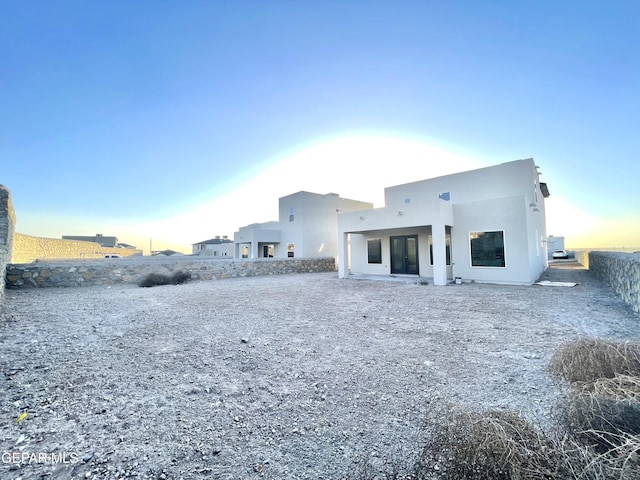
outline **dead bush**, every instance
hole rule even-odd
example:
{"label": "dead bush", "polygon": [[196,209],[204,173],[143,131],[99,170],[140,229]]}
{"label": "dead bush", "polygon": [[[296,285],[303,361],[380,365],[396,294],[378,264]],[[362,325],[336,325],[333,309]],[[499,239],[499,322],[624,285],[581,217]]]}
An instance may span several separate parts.
{"label": "dead bush", "polygon": [[176,285],[186,283],[191,277],[190,272],[178,271],[170,274],[156,273],[150,273],[139,280],[138,285],[141,287],[150,287],[162,285],[167,285],[171,284]]}
{"label": "dead bush", "polygon": [[481,412],[442,407],[431,413],[424,427],[426,439],[413,468],[402,470],[403,476],[398,475],[399,471],[368,462],[363,465],[360,478],[368,480],[391,478],[402,478],[422,480],[599,480],[603,479],[636,480],[640,477],[640,343],[585,339],[563,345],[554,353],[549,368],[551,373],[571,383],[571,389],[555,409],[555,424],[547,435],[524,419],[520,414],[510,411],[491,411]]}
{"label": "dead bush", "polygon": [[558,404],[554,412],[559,431],[564,433],[563,441],[557,443],[573,473],[572,478],[614,478],[620,480],[640,479],[640,342],[621,342],[599,339],[582,339],[564,345],[557,349],[550,361],[549,369],[552,374],[569,382],[571,389],[565,400]]}
{"label": "dead bush", "polygon": [[581,339],[560,346],[553,354],[549,365],[549,371],[555,376],[563,379],[571,383],[578,382],[592,382],[602,378],[614,378],[618,375],[640,377],[640,342],[621,342],[599,339]]}
{"label": "dead bush", "polygon": [[626,399],[621,400],[602,395],[591,393],[572,393],[556,410],[556,416],[558,423],[564,431],[579,443],[594,449],[597,453],[602,454],[616,453],[617,449],[633,441],[640,442],[640,402]]}
{"label": "dead bush", "polygon": [[563,412],[557,419],[560,434],[564,432],[563,440],[556,443],[571,474],[570,479],[594,479],[637,480],[640,476],[640,436],[637,432],[640,426],[639,407],[638,402],[621,400],[590,394],[574,394],[570,400],[563,405]]}
{"label": "dead bush", "polygon": [[607,479],[626,480],[638,480],[637,445],[633,448],[622,449],[606,454],[599,454],[594,449],[583,444],[570,437],[565,436],[554,440],[555,456],[561,464],[561,469],[566,475],[557,479],[576,480],[603,480]]}
{"label": "dead bush", "polygon": [[453,410],[432,428],[416,468],[417,478],[436,478],[446,480],[472,479],[477,480],[531,480],[569,478],[564,460],[551,441],[524,419],[520,414],[509,411],[497,411],[477,412]]}
{"label": "dead bush", "polygon": [[604,396],[618,400],[631,400],[640,401],[640,377],[616,374],[613,378],[601,378],[591,382],[576,382],[572,385],[572,389],[579,393],[592,393],[597,395]]}

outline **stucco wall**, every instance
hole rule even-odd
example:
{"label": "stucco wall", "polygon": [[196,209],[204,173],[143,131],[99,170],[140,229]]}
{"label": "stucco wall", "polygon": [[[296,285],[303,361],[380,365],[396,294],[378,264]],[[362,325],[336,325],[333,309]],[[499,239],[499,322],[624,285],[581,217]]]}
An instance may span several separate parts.
{"label": "stucco wall", "polygon": [[640,312],[640,253],[602,252],[597,252],[593,251],[589,252],[588,259],[589,270],[605,282],[619,295],[628,303],[635,312]]}
{"label": "stucco wall", "polygon": [[141,250],[102,247],[99,243],[74,240],[37,237],[16,233],[14,239],[12,263],[28,263],[36,260],[69,259],[79,259],[102,258],[107,254],[116,254],[124,257],[134,255],[143,255]]}
{"label": "stucco wall", "polygon": [[[575,260],[586,268],[589,268],[589,257],[590,251],[588,250],[570,250],[572,251],[568,251],[569,257],[571,257],[572,253],[575,259]],[[552,252],[550,252],[551,256]]]}
{"label": "stucco wall", "polygon": [[[338,255],[338,225],[337,216],[339,212],[347,212],[364,210],[373,208],[373,203],[342,198],[336,193],[318,194],[302,191],[283,197],[279,199],[279,228],[281,232],[281,243],[275,246],[275,257],[283,258],[288,256],[288,243],[294,244],[294,253],[296,257],[313,258],[319,258]],[[293,208],[294,222],[289,221],[289,207]]]}
{"label": "stucco wall", "polygon": [[13,207],[9,190],[4,186],[0,184],[0,300],[2,299],[5,285],[5,272],[7,264],[11,261],[15,226],[15,213]]}
{"label": "stucco wall", "polygon": [[[531,270],[531,255],[535,255],[535,250],[529,251],[529,238],[534,234],[527,223],[527,199],[523,195],[519,196],[454,204],[455,225],[452,229],[452,256],[454,276],[459,276],[466,281],[524,284],[533,284],[544,269],[543,265],[546,261],[546,257],[538,256],[539,267],[533,274]],[[470,238],[470,232],[486,232],[488,231],[502,231],[504,236],[505,267],[489,267],[471,266]]]}
{"label": "stucco wall", "polygon": [[194,280],[214,280],[228,278],[280,274],[322,272],[336,271],[335,258],[305,259],[262,259],[240,260],[220,260],[197,257],[130,257],[119,259],[84,260],[40,262],[25,264],[11,264],[7,266],[6,276],[7,288],[52,287],[72,287],[98,285],[110,285],[126,283],[137,283],[139,279],[151,272],[166,273],[177,271],[186,271],[191,273]]}

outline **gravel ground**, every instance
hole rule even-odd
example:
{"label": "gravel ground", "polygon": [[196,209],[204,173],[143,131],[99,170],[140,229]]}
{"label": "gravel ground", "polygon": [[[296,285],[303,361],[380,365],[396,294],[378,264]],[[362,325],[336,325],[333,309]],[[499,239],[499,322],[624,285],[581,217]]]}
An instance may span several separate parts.
{"label": "gravel ground", "polygon": [[613,338],[639,337],[639,318],[610,289],[575,264],[557,264],[543,275],[544,279],[580,282],[575,288],[468,284],[440,287],[395,281],[341,280],[333,273],[255,277],[147,288],[129,285],[67,289],[8,290],[0,314],[0,478],[103,478],[330,479],[353,478],[362,459],[381,459],[405,455],[417,446],[423,422],[429,411],[449,402],[474,408],[506,408],[520,410],[532,420],[543,423],[561,390],[546,373],[547,360],[559,343],[583,335]]}

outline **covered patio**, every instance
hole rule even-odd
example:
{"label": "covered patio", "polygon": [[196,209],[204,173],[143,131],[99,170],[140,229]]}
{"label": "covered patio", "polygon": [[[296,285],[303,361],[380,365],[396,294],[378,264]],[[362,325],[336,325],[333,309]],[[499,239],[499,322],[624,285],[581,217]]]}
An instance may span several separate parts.
{"label": "covered patio", "polygon": [[339,247],[338,273],[340,278],[354,278],[369,275],[377,277],[399,275],[417,278],[430,278],[435,285],[446,285],[452,276],[450,254],[450,233],[453,226],[453,214],[452,205],[444,200],[438,200],[409,204],[400,209],[382,208],[341,214],[338,219]]}

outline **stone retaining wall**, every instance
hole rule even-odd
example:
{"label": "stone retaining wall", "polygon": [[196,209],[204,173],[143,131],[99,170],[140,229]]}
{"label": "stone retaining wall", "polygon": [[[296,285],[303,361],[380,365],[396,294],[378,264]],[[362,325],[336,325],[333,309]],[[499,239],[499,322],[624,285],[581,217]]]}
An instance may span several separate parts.
{"label": "stone retaining wall", "polygon": [[589,270],[593,272],[596,276],[604,281],[619,295],[628,303],[635,312],[640,312],[640,253],[602,252],[593,251],[589,253]]}
{"label": "stone retaining wall", "polygon": [[295,258],[289,259],[261,259],[225,260],[185,256],[187,257],[133,257],[118,259],[84,260],[45,262],[38,262],[26,264],[11,264],[7,266],[6,277],[6,287],[10,289],[36,287],[73,287],[99,285],[111,285],[127,283],[136,284],[141,278],[149,273],[169,273],[179,271],[191,272],[193,280],[214,280],[228,278],[264,275],[336,271],[335,259],[331,257],[314,259]]}
{"label": "stone retaining wall", "polygon": [[5,286],[5,273],[7,265],[11,261],[16,218],[9,190],[4,186],[0,184],[0,300],[2,300]]}

